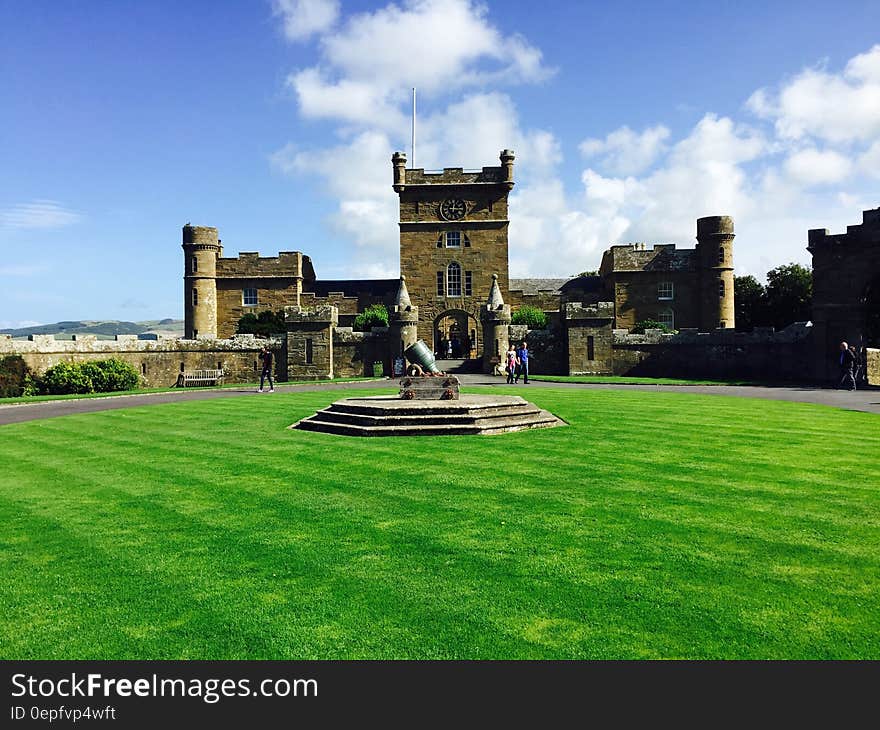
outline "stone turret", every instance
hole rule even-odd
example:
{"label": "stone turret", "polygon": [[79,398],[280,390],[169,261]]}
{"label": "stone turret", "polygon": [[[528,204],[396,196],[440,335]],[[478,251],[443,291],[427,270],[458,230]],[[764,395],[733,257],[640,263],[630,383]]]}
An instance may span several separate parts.
{"label": "stone turret", "polygon": [[480,315],[483,331],[483,371],[491,374],[495,365],[500,362],[509,345],[509,326],[511,322],[511,306],[504,303],[498,281],[498,274],[494,274],[487,302],[481,309]]}
{"label": "stone turret", "polygon": [[697,251],[700,273],[700,328],[707,332],[717,328],[727,328],[731,329],[735,328],[733,256],[734,222],[730,216],[712,216],[697,219]]}
{"label": "stone turret", "polygon": [[401,152],[395,152],[392,157],[393,171],[393,187],[396,192],[400,193],[405,189],[406,181],[406,168],[407,158],[405,153]]}
{"label": "stone turret", "polygon": [[405,350],[417,341],[418,307],[412,305],[406,285],[406,278],[402,274],[396,299],[389,316],[389,343],[392,359],[402,356]]}
{"label": "stone turret", "polygon": [[515,156],[513,151],[509,149],[505,149],[500,154],[500,158],[502,165],[502,181],[506,186],[508,190],[512,189],[514,185],[514,175],[513,171]]}
{"label": "stone turret", "polygon": [[188,223],[182,228],[182,247],[184,251],[184,300],[185,339],[212,338],[217,337],[217,299],[216,280],[217,260],[222,252],[217,229],[213,227],[194,226]]}

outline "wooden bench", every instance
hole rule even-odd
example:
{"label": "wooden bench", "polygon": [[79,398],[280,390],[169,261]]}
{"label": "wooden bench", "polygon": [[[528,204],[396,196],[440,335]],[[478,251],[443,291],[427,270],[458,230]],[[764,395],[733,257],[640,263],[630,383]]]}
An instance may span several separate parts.
{"label": "wooden bench", "polygon": [[187,371],[179,373],[177,387],[198,386],[219,385],[222,381],[224,374],[223,369],[205,369],[201,370]]}

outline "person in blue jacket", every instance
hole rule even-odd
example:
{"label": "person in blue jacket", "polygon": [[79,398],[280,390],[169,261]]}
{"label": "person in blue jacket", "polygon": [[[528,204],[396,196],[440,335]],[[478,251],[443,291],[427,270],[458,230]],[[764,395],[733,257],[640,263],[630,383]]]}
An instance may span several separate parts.
{"label": "person in blue jacket", "polygon": [[519,362],[514,383],[518,383],[520,376],[523,376],[525,385],[529,383],[529,352],[527,344],[524,340],[517,352],[517,357]]}

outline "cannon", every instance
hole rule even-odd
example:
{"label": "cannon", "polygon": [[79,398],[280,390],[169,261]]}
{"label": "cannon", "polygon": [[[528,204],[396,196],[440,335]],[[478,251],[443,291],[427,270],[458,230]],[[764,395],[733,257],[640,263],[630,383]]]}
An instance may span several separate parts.
{"label": "cannon", "polygon": [[424,341],[419,339],[412,345],[404,350],[404,356],[412,363],[417,364],[425,374],[438,375],[442,375],[442,372],[437,368],[434,356],[430,349]]}

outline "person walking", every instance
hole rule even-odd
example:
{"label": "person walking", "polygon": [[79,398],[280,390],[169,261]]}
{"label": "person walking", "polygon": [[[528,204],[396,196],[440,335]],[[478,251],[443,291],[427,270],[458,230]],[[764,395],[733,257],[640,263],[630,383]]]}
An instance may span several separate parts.
{"label": "person walking", "polygon": [[517,371],[515,379],[515,383],[518,383],[520,375],[522,375],[524,379],[524,384],[529,384],[529,352],[527,343],[523,341],[520,348],[516,352],[519,365]]}
{"label": "person walking", "polygon": [[265,380],[268,378],[270,393],[274,392],[274,387],[272,371],[273,369],[273,353],[267,346],[263,346],[260,355],[260,359],[262,362],[262,367],[260,381],[260,386],[257,392],[262,394]]}
{"label": "person walking", "polygon": [[517,353],[512,343],[505,355],[507,378],[507,384],[514,384],[518,362]]}
{"label": "person walking", "polygon": [[839,347],[840,353],[839,363],[841,376],[838,384],[838,388],[844,387],[844,383],[848,385],[848,389],[852,391],[856,390],[856,382],[854,376],[855,357],[853,353],[849,348],[846,341],[840,343]]}

